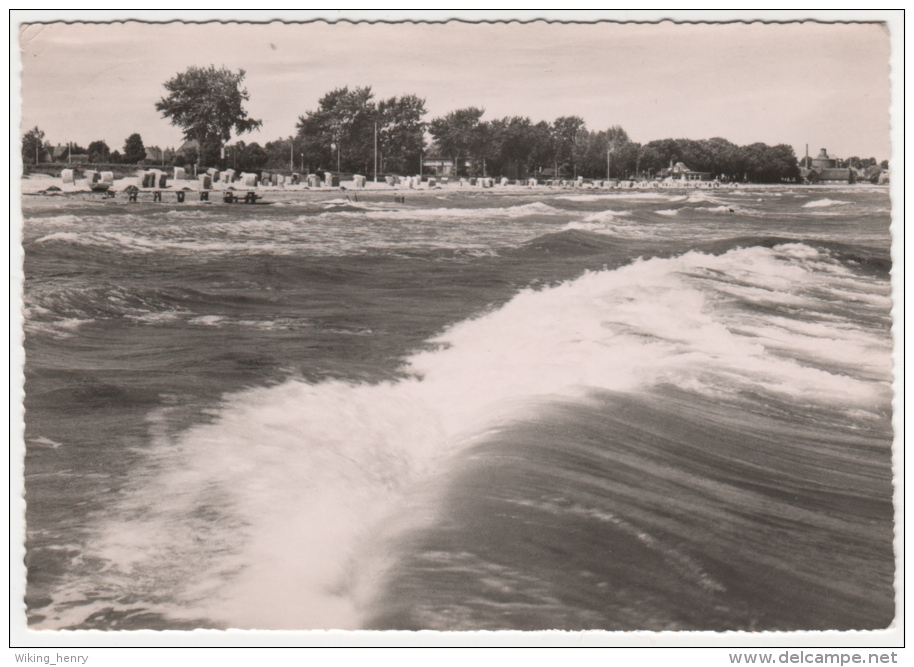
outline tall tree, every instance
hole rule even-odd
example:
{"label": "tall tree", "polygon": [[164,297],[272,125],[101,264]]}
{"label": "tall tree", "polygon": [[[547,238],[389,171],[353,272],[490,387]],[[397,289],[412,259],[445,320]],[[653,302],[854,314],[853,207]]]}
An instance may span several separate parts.
{"label": "tall tree", "polygon": [[[607,140],[605,132],[591,132],[584,128],[580,128],[575,134],[575,138],[572,147],[571,163],[573,164],[573,172],[579,176],[592,177],[597,175],[604,176],[606,172],[607,160]],[[617,167],[616,172],[622,172]]]}
{"label": "tall tree", "polygon": [[198,141],[203,164],[215,164],[224,145],[230,138],[233,130],[238,134],[249,132],[261,126],[262,121],[249,118],[243,104],[250,99],[247,89],[240,87],[246,73],[242,68],[236,73],[224,68],[217,69],[212,64],[208,68],[192,66],[163,84],[169,95],[156,102],[155,107],[165,117],[171,119],[172,124],[182,128],[185,139]]}
{"label": "tall tree", "polygon": [[626,178],[636,174],[640,169],[639,155],[641,146],[631,141],[625,130],[620,125],[614,125],[605,132],[605,155],[602,156],[604,164],[596,172],[600,174],[605,173],[608,178]]}
{"label": "tall tree", "polygon": [[268,152],[256,142],[249,144],[239,141],[232,148],[227,154],[227,162],[235,169],[240,172],[258,172],[265,168],[269,162],[270,156]]}
{"label": "tall tree", "polygon": [[110,150],[105,141],[101,140],[91,142],[88,148],[89,160],[94,163],[103,162],[108,162],[110,155]]}
{"label": "tall tree", "polygon": [[378,103],[377,113],[379,150],[383,160],[383,170],[398,173],[417,173],[420,168],[419,162],[425,145],[424,133],[426,125],[422,119],[426,115],[425,100],[415,95],[405,95],[398,97],[393,97]]}
{"label": "tall tree", "polygon": [[308,161],[325,169],[336,170],[338,165],[342,171],[359,171],[367,173],[372,162],[374,134],[374,123],[377,117],[377,108],[372,101],[373,95],[370,87],[349,90],[348,86],[330,91],[319,100],[317,109],[299,117],[296,127]]}
{"label": "tall tree", "polygon": [[516,117],[504,118],[500,145],[501,169],[500,173],[515,178],[525,175],[530,168],[531,154],[534,148],[533,125],[528,117]]}
{"label": "tall tree", "polygon": [[658,149],[649,144],[639,148],[639,153],[637,158],[638,166],[640,173],[652,176],[665,166],[661,155]]}
{"label": "tall tree", "polygon": [[45,134],[36,126],[30,130],[23,136],[22,143],[22,155],[23,163],[33,163],[37,164],[41,158],[41,152],[45,149],[44,138]]}
{"label": "tall tree", "polygon": [[290,157],[294,157],[294,151],[291,145],[292,143],[291,138],[282,138],[266,143],[263,148],[268,157],[264,168],[279,170],[288,170],[290,166]]}
{"label": "tall tree", "polygon": [[531,145],[528,167],[528,173],[536,173],[545,168],[551,168],[555,162],[555,145],[552,126],[547,121],[540,121],[532,128],[530,137]]}
{"label": "tall tree", "polygon": [[557,169],[575,171],[574,158],[574,147],[578,132],[585,129],[585,123],[583,119],[577,116],[564,116],[556,119],[553,124],[553,131],[555,142],[555,157]]}
{"label": "tall tree", "polygon": [[451,112],[445,116],[433,119],[430,124],[429,131],[434,139],[436,147],[441,154],[453,158],[458,176],[465,173],[464,162],[469,158],[474,158],[480,155],[484,146],[485,130],[480,128],[480,119],[485,110],[474,107],[469,107]]}
{"label": "tall tree", "polygon": [[134,133],[129,136],[125,142],[123,154],[123,161],[128,164],[135,164],[140,162],[145,159],[146,153],[144,145],[140,135],[138,133]]}
{"label": "tall tree", "polygon": [[744,161],[739,147],[724,138],[716,137],[705,141],[710,163],[707,170],[712,172],[713,176],[727,180],[734,180],[739,178],[745,171]]}

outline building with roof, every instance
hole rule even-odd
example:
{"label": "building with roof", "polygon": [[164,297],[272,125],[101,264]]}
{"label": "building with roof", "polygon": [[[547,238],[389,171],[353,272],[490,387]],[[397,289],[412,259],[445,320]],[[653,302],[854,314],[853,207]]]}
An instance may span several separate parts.
{"label": "building with roof", "polygon": [[826,149],[822,148],[820,151],[819,155],[811,160],[811,168],[816,170],[831,169],[838,168],[838,159],[828,155]]}
{"label": "building with roof", "polygon": [[850,184],[855,182],[855,173],[850,167],[839,167],[840,160],[833,156],[829,156],[825,148],[820,149],[820,153],[814,158],[809,159],[807,147],[807,155],[804,159],[804,165],[808,168],[801,171],[804,179],[807,183],[826,184]]}
{"label": "building with roof", "polygon": [[822,169],[812,169],[806,179],[813,183],[824,184],[850,184],[855,182],[854,173],[850,168],[826,168]]}
{"label": "building with roof", "polygon": [[668,179],[686,181],[711,181],[711,172],[701,172],[692,170],[682,162],[677,162],[668,168],[661,169],[658,175],[660,179]]}
{"label": "building with roof", "polygon": [[58,145],[56,146],[43,148],[40,161],[43,162],[67,162],[70,152],[68,145]]}
{"label": "building with roof", "polygon": [[187,157],[189,155],[199,155],[200,149],[200,143],[196,140],[192,139],[184,142],[175,152],[177,156]]}
{"label": "building with roof", "polygon": [[143,161],[150,164],[164,164],[165,158],[165,152],[157,146],[146,146],[145,151],[146,155]]}

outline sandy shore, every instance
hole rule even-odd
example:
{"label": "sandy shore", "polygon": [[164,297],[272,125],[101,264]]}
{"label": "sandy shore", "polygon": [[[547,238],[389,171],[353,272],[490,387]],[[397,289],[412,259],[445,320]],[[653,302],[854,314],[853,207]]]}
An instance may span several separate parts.
{"label": "sandy shore", "polygon": [[[290,185],[246,187],[237,182],[230,184],[214,182],[209,201],[221,202],[223,192],[230,189],[240,194],[253,191],[266,201],[280,201],[292,199],[304,200],[342,194],[351,199],[363,194],[406,194],[459,193],[493,195],[544,195],[560,193],[589,194],[603,193],[608,194],[691,191],[695,190],[720,191],[732,189],[770,190],[803,187],[819,190],[851,187],[847,185],[754,184],[716,184],[708,182],[689,183],[659,182],[633,183],[624,181],[611,186],[597,187],[592,184],[558,186],[542,185],[502,185],[497,182],[493,187],[484,188],[452,181],[444,184],[439,182],[430,187],[427,181],[411,188],[403,183],[393,187],[382,181],[367,181],[363,188],[356,188],[354,181],[343,181],[339,187],[309,188],[306,184]],[[78,179],[73,183],[64,183],[60,178],[42,174],[33,174],[20,178],[20,191],[22,195],[53,196],[71,195],[80,198],[103,198],[103,193],[91,191],[87,179]],[[163,203],[176,202],[176,192],[184,191],[189,195],[186,201],[190,203],[199,201],[200,182],[196,180],[169,180],[165,188],[140,189],[140,201],[151,201],[153,190],[162,191]],[[128,188],[137,185],[137,177],[128,177],[115,180],[109,190],[120,194],[119,200]],[[868,184],[857,184],[852,187],[888,187]]]}

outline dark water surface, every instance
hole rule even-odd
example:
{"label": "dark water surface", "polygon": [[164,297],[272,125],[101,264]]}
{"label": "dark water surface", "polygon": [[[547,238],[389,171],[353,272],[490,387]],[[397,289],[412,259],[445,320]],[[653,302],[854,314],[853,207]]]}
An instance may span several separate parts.
{"label": "dark water surface", "polygon": [[105,203],[46,197],[24,198],[26,399],[27,609],[31,628],[292,628],[723,630],[884,628],[894,617],[889,198],[884,188],[843,188],[489,196],[448,192],[411,195],[400,205],[389,195],[365,194],[362,201],[289,201],[258,207]]}

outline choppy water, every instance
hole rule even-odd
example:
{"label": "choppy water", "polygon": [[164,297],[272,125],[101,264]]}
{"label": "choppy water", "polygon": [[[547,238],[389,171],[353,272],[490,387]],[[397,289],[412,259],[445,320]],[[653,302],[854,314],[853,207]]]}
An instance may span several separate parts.
{"label": "choppy water", "polygon": [[267,206],[157,205],[31,198],[24,200],[26,397],[27,607],[30,628],[153,628],[712,629],[885,628],[894,619],[891,388],[890,204],[885,189],[862,187],[489,197],[446,193],[323,202],[289,201]]}

